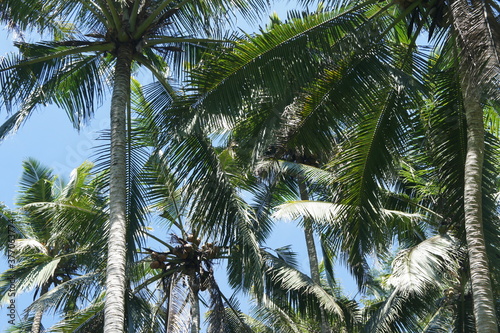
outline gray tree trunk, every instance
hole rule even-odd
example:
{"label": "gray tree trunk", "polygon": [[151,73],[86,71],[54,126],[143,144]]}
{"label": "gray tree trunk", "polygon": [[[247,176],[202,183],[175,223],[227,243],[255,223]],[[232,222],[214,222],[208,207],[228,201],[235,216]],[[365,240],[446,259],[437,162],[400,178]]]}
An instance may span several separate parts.
{"label": "gray tree trunk", "polygon": [[200,306],[199,301],[200,303],[199,296],[199,281],[196,281],[196,276],[188,276],[190,287],[192,300],[191,309],[191,318],[192,322],[191,329],[191,333],[200,333]]}
{"label": "gray tree trunk", "polygon": [[[315,245],[313,228],[311,223],[309,219],[304,218],[304,233],[305,237],[310,268],[311,278],[316,284],[321,285],[321,279],[318,264],[319,261]],[[300,200],[309,200],[309,196],[303,179],[299,178],[298,181],[300,196]],[[326,321],[325,314],[323,310],[321,310],[321,332],[326,333],[330,332],[328,325]]]}
{"label": "gray tree trunk", "polygon": [[482,170],[484,154],[484,130],[482,106],[479,101],[472,96],[470,90],[477,90],[469,86],[469,91],[464,94],[464,102],[467,125],[467,152],[465,166],[464,200],[465,218],[465,227],[468,250],[475,319],[477,332],[483,332],[494,333],[498,332],[490,274],[483,229],[482,210]]}
{"label": "gray tree trunk", "polygon": [[127,145],[126,126],[126,109],[128,105],[130,96],[130,85],[132,54],[132,44],[122,44],[118,49],[116,64],[110,115],[111,121],[111,153],[109,205],[110,209],[110,224],[108,244],[108,253],[106,275],[106,296],[104,312],[104,332],[108,333],[123,332],[124,326],[126,280],[125,276],[126,256],[126,231],[127,227],[126,206],[127,191],[126,186],[126,149]]}
{"label": "gray tree trunk", "polygon": [[455,0],[452,4],[453,27],[457,35],[458,46],[461,50],[460,59],[461,88],[463,97],[467,126],[467,151],[465,164],[464,193],[465,227],[470,269],[474,311],[477,332],[498,333],[490,274],[483,228],[482,209],[482,181],[484,154],[484,135],[483,112],[481,101],[481,92],[482,84],[489,80],[495,73],[498,62],[488,29],[488,25],[485,19],[484,4],[476,2],[474,7],[464,0]]}

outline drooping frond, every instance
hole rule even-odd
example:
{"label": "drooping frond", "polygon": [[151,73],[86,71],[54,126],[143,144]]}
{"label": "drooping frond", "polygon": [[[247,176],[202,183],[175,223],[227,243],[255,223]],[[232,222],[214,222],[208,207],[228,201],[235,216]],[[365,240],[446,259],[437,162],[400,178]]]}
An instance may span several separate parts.
{"label": "drooping frond", "polygon": [[386,282],[391,291],[386,299],[372,305],[372,315],[365,328],[367,332],[385,332],[393,330],[399,332],[421,332],[427,321],[428,330],[434,325],[429,315],[433,314],[438,321],[438,311],[449,312],[452,297],[440,299],[440,294],[452,287],[459,285],[459,279],[458,272],[465,253],[460,246],[459,240],[448,234],[444,234],[430,238],[411,248],[401,250],[395,258],[392,264],[392,273]]}
{"label": "drooping frond", "polygon": [[40,288],[46,283],[50,283],[52,277],[54,276],[60,262],[62,258],[54,258],[40,254],[32,254],[28,257],[31,259],[22,261],[14,267],[7,270],[0,275],[0,300],[3,302],[7,302],[9,298],[8,293],[11,286],[10,281],[16,279],[15,289],[16,287],[16,294],[20,294],[24,292]]}
{"label": "drooping frond", "polygon": [[[425,288],[438,287],[444,271],[451,275],[458,266],[458,261],[462,254],[457,246],[458,241],[449,235],[445,234],[432,237],[412,248],[400,251],[392,263],[392,273],[390,277],[387,281],[388,285],[396,289],[402,293],[408,293],[422,296],[425,292]],[[453,278],[453,275],[448,278]]]}
{"label": "drooping frond", "polygon": [[76,300],[84,301],[96,299],[102,292],[104,278],[101,271],[97,271],[74,277],[71,279],[58,285],[54,288],[50,290],[32,303],[24,310],[27,312],[35,312],[40,311],[57,313],[59,311],[63,311],[66,304],[73,302]]}
{"label": "drooping frond", "polygon": [[281,300],[286,301],[299,312],[305,316],[318,316],[320,312],[318,309],[322,309],[328,314],[337,319],[340,323],[345,324],[345,318],[342,308],[337,302],[335,296],[330,294],[321,286],[315,283],[307,276],[286,263],[286,262],[268,252],[265,251],[267,283],[267,292],[274,296],[277,301],[280,295],[285,298]]}
{"label": "drooping frond", "polygon": [[67,332],[67,331],[84,333],[97,332],[102,331],[104,314],[103,310],[104,306],[104,302],[100,296],[95,302],[87,307],[76,312],[71,316],[57,323],[50,328],[51,331],[56,332]]}

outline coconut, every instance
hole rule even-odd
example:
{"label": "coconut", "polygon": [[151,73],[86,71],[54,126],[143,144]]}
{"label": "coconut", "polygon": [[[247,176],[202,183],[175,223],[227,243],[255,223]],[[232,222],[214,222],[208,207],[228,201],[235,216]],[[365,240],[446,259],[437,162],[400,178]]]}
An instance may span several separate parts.
{"label": "coconut", "polygon": [[191,244],[184,244],[183,246],[183,250],[188,253],[192,253],[193,251],[193,245]]}
{"label": "coconut", "polygon": [[155,260],[156,261],[152,261],[150,264],[150,268],[155,269],[157,269],[161,267],[161,263],[160,262]]}

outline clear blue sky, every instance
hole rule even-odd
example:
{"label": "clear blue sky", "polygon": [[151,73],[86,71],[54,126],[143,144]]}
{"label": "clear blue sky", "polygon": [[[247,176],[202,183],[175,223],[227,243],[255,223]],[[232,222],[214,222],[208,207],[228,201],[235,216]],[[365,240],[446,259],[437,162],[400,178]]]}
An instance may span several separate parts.
{"label": "clear blue sky", "polygon": [[[23,160],[29,157],[36,158],[42,163],[53,168],[55,173],[68,178],[71,170],[92,156],[92,149],[99,131],[108,127],[108,110],[106,105],[97,110],[95,117],[88,127],[84,128],[79,132],[74,129],[63,111],[50,106],[39,109],[18,132],[0,143],[0,202],[4,202],[9,208],[15,208],[15,198],[17,194],[17,185],[22,172],[21,165]],[[297,229],[293,223],[280,223],[277,230],[267,246],[274,248],[292,244],[294,250],[305,255],[304,236],[301,230]],[[13,51],[11,36],[8,35],[6,30],[0,30],[0,56]],[[348,294],[353,296],[356,292],[353,282],[342,267],[337,267],[337,276],[346,283],[345,287]],[[8,326],[5,306],[0,311],[0,332],[4,331]],[[30,296],[20,297],[16,304],[17,309],[20,313],[31,300]],[[305,256],[299,257],[304,272],[308,272],[308,264]],[[0,123],[4,122],[7,116],[4,110],[0,110]],[[0,271],[4,271],[8,267],[3,259],[0,263]],[[284,18],[285,6],[280,6],[278,12]]]}

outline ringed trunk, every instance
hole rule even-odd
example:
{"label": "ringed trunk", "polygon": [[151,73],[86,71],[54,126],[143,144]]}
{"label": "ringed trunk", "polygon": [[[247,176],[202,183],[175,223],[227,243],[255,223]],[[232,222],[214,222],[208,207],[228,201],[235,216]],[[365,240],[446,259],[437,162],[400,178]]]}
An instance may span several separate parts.
{"label": "ringed trunk", "polygon": [[477,332],[499,333],[495,313],[495,302],[492,289],[483,227],[482,208],[482,187],[484,152],[484,134],[483,111],[481,100],[482,84],[489,80],[488,76],[495,75],[498,64],[492,56],[496,53],[493,48],[488,31],[488,24],[485,19],[484,2],[468,2],[464,0],[454,0],[451,5],[452,22],[454,30],[457,34],[457,45],[460,50],[460,65],[461,87],[467,126],[467,147],[464,174],[464,195],[465,229],[471,278],[471,285],[473,300],[473,309]]}
{"label": "ringed trunk", "polygon": [[482,107],[478,100],[474,101],[469,96],[464,102],[467,125],[467,152],[465,166],[464,203],[465,217],[465,227],[470,269],[476,331],[481,332],[498,333],[496,320],[493,295],[490,277],[490,273],[483,228],[482,209],[482,172],[484,156],[484,131]]}
{"label": "ringed trunk", "polygon": [[125,276],[126,256],[126,232],[127,228],[126,207],[127,190],[126,185],[126,150],[127,146],[126,125],[126,109],[129,103],[132,54],[132,46],[128,44],[122,44],[117,51],[114,82],[110,113],[111,123],[111,154],[110,177],[110,189],[109,196],[110,218],[108,245],[108,253],[106,275],[106,296],[104,314],[104,332],[116,333],[124,331],[125,298],[126,280]]}

